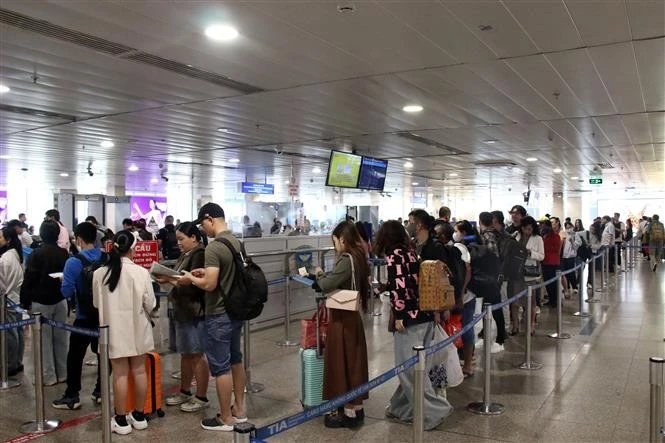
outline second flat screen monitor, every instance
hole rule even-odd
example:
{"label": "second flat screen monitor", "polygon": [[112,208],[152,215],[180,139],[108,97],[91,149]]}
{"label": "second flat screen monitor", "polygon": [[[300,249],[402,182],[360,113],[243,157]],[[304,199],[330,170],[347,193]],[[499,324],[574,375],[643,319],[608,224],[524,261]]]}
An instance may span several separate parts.
{"label": "second flat screen monitor", "polygon": [[332,151],[329,166],[326,185],[333,187],[356,188],[358,184],[362,160],[361,156],[349,153],[338,151]]}
{"label": "second flat screen monitor", "polygon": [[369,157],[363,157],[359,181],[358,188],[362,189],[371,190],[383,191],[385,184],[386,175],[387,171],[388,161]]}

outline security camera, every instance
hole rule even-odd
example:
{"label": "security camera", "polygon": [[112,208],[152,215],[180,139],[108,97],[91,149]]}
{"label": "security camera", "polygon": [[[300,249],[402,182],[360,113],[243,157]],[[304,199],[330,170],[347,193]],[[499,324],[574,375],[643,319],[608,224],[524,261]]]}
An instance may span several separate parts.
{"label": "security camera", "polygon": [[162,174],[161,177],[163,181],[168,182],[169,180],[167,176],[166,178],[166,176]]}
{"label": "security camera", "polygon": [[510,187],[508,187],[508,192],[512,192],[512,188]]}
{"label": "security camera", "polygon": [[276,145],[274,148],[275,153],[278,155],[282,155],[283,153],[283,147],[280,145]]}
{"label": "security camera", "polygon": [[88,174],[90,177],[94,176],[94,173],[90,170],[88,170]]}

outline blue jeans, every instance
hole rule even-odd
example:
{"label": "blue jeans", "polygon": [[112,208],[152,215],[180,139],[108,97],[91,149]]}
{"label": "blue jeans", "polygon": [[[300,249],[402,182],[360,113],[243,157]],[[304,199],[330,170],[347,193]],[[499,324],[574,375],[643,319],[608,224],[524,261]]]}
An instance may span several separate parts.
{"label": "blue jeans", "polygon": [[243,322],[231,319],[227,314],[205,316],[205,328],[206,336],[205,353],[208,360],[210,371],[212,376],[217,377],[230,372],[231,366],[242,362],[242,354],[240,348],[240,341]]}
{"label": "blue jeans", "polygon": [[[476,306],[476,299],[474,298],[463,305],[462,314],[462,328],[469,324],[472,323],[475,312]],[[475,333],[474,328],[471,328],[462,335],[462,339],[465,346],[473,346],[475,343]]]}
{"label": "blue jeans", "polygon": [[[24,353],[24,336],[23,327],[15,329],[10,329],[6,331],[7,343],[7,365],[8,371],[13,371],[21,367]],[[10,308],[7,308],[6,317],[7,322],[12,322],[22,320],[22,314]]]}

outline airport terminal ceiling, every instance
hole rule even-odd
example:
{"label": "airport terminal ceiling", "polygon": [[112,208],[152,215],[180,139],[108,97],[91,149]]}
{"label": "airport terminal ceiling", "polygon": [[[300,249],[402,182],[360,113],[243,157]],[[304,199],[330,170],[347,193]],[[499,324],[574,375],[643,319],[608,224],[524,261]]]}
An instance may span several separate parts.
{"label": "airport terminal ceiling", "polygon": [[[415,187],[464,195],[489,187],[573,195],[592,189],[588,178],[602,177],[605,195],[623,191],[663,192],[665,177],[665,2],[659,1],[281,1],[59,1],[1,0],[0,5],[0,92],[0,166],[0,186],[7,187],[10,180],[28,181],[53,189],[167,193],[167,187],[190,183],[201,194],[223,183],[229,185],[250,177],[283,184],[293,175],[302,186],[323,186],[330,149],[343,149],[390,160],[386,191],[410,193]],[[206,36],[214,25],[228,26],[219,35]]]}

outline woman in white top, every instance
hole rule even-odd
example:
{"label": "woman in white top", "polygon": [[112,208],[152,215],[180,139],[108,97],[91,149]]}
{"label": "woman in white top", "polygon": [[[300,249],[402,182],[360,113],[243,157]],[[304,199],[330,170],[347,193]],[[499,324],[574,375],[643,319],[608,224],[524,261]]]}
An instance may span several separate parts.
{"label": "woman in white top", "polygon": [[[577,258],[577,252],[582,243],[582,239],[580,234],[574,231],[573,224],[569,222],[565,222],[566,240],[564,241],[561,264],[562,272],[568,271],[576,266]],[[565,297],[568,298],[574,293],[578,293],[578,284],[576,272],[568,274],[563,287]]]}
{"label": "woman in white top", "polygon": [[135,405],[140,408],[144,405],[147,388],[147,377],[145,371],[145,354],[154,349],[152,329],[148,316],[156,304],[150,276],[147,270],[133,263],[134,250],[137,240],[131,231],[121,231],[114,236],[113,248],[107,265],[96,270],[93,277],[93,303],[99,310],[100,325],[109,325],[109,354],[113,371],[113,381],[115,416],[112,421],[112,431],[121,434],[129,434],[132,430],[132,425],[136,429],[147,429],[147,421],[142,410],[126,411],[127,383],[128,374],[131,368],[134,381],[135,397]]}
{"label": "woman in white top", "polygon": [[[541,279],[543,275],[536,275],[540,267],[540,263],[545,258],[544,243],[539,231],[537,223],[533,217],[527,216],[522,221],[519,231],[516,236],[516,240],[527,250],[527,257],[525,262],[525,282],[527,286],[537,284]],[[511,306],[511,325],[519,325],[519,308],[516,303]],[[530,321],[532,322],[532,336],[535,332],[535,323],[536,311],[535,306],[536,294],[532,298],[532,313]],[[514,326],[511,335],[514,335],[519,332]],[[527,269],[532,271],[528,276],[526,273]]]}
{"label": "woman in white top", "polygon": [[[0,232],[0,292],[5,295],[7,299],[17,305],[20,303],[20,290],[23,282],[24,272],[22,264],[23,260],[23,252],[20,240],[14,227],[5,227]],[[16,375],[23,370],[24,338],[22,328],[6,330],[7,344],[7,369],[10,376]],[[22,320],[22,314],[15,309],[6,307],[6,322]],[[2,303],[7,303],[3,298]]]}

